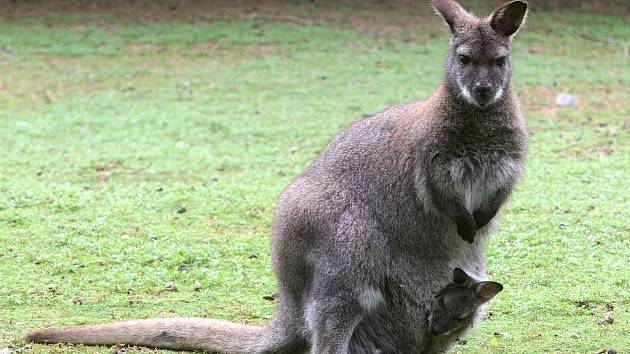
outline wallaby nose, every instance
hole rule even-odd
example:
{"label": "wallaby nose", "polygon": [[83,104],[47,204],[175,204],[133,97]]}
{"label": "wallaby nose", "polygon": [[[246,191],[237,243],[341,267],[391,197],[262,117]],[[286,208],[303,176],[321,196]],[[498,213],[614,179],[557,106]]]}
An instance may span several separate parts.
{"label": "wallaby nose", "polygon": [[485,97],[489,95],[491,91],[491,87],[489,83],[485,82],[477,82],[474,87],[474,93],[481,97]]}

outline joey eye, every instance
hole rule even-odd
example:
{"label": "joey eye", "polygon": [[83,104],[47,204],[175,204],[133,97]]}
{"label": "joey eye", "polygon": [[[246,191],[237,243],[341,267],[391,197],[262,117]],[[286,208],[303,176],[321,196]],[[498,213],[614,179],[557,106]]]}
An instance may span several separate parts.
{"label": "joey eye", "polygon": [[459,55],[459,62],[460,64],[465,65],[469,64],[472,60],[470,56],[463,55]]}
{"label": "joey eye", "polygon": [[496,65],[501,67],[505,65],[506,61],[506,57],[501,57],[495,60]]}

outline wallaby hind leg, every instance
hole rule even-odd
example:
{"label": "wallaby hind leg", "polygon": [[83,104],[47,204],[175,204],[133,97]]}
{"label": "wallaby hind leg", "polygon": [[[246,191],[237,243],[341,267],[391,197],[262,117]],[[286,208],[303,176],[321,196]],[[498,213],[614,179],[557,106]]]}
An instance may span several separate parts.
{"label": "wallaby hind leg", "polygon": [[313,354],[348,354],[349,345],[354,329],[364,316],[357,299],[357,295],[355,289],[344,281],[344,278],[328,274],[328,277],[316,276],[312,287],[312,291],[309,295],[305,313],[306,321],[311,334]]}
{"label": "wallaby hind leg", "polygon": [[281,295],[277,312],[272,322],[267,328],[266,335],[262,343],[260,352],[264,354],[298,354],[307,353],[309,348],[309,343],[305,336],[306,330],[301,310],[296,305],[292,298],[285,295]]}
{"label": "wallaby hind leg", "polygon": [[312,354],[347,354],[348,352],[350,339],[354,329],[361,318],[361,313],[358,306],[347,302],[349,296],[336,296],[322,298],[311,304],[313,308],[307,312],[307,316],[312,333]]}

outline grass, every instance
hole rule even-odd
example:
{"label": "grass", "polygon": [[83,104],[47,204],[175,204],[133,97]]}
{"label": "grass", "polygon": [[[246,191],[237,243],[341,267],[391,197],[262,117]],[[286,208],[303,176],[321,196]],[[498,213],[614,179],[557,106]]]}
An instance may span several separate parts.
{"label": "grass", "polygon": [[[145,23],[103,11],[97,15],[81,10],[62,15],[31,2],[19,5],[21,13],[0,21],[0,348],[25,348],[19,337],[29,329],[161,316],[200,316],[263,324],[273,316],[274,304],[262,298],[276,289],[270,262],[269,228],[275,202],[280,192],[344,126],[363,115],[397,103],[428,96],[438,81],[447,40],[445,30],[428,11],[415,15],[398,7],[390,13],[404,30],[381,33],[378,29],[393,28],[379,7],[359,9],[370,23],[330,21],[334,9],[330,4],[313,11],[309,21],[251,15],[201,21],[164,15]],[[491,304],[492,317],[482,322],[465,344],[456,346],[457,353],[593,353],[612,346],[620,352],[630,350],[630,267],[629,193],[630,167],[630,60],[626,54],[630,28],[624,16],[534,12],[515,42],[515,82],[526,113],[531,136],[527,175],[502,213],[503,229],[494,236],[487,251],[491,277],[507,287]],[[35,344],[27,353],[111,353],[111,348]],[[578,95],[579,107],[562,111],[553,107],[554,96],[562,90]],[[613,306],[614,324],[597,324],[607,311]],[[425,21],[417,40],[409,40],[417,23]],[[303,5],[293,2],[285,6],[296,11]],[[148,354],[147,348],[129,351]],[[179,291],[165,290],[172,283]],[[586,299],[589,306],[576,305]]]}

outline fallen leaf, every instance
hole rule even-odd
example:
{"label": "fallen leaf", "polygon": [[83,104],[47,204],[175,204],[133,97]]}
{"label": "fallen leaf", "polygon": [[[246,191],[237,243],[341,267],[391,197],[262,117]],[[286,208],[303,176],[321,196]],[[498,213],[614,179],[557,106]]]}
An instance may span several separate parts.
{"label": "fallen leaf", "polygon": [[589,308],[590,307],[590,303],[589,300],[583,299],[585,300],[580,300],[575,302],[576,306],[585,308]]}
{"label": "fallen leaf", "polygon": [[614,322],[614,318],[612,312],[607,312],[604,317],[600,320],[599,319],[598,324],[603,325],[609,324],[613,324]]}

